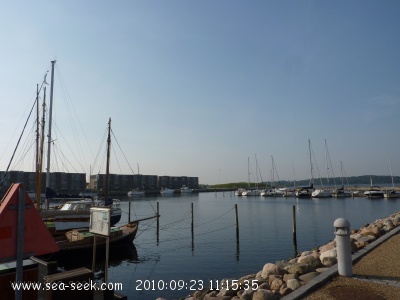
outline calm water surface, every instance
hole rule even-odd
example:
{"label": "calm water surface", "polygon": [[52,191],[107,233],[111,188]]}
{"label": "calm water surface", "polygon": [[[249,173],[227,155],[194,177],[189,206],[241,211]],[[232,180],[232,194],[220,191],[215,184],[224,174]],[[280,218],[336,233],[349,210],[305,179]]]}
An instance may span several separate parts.
{"label": "calm water surface", "polygon": [[[165,288],[161,291],[157,286],[181,280],[189,285],[196,283],[193,287],[197,287],[202,281],[206,286],[210,279],[237,278],[260,271],[265,263],[288,259],[294,256],[294,249],[292,235],[292,206],[296,205],[297,231],[297,252],[305,251],[326,243],[334,238],[333,229],[333,221],[340,217],[346,218],[350,221],[352,229],[357,229],[368,223],[380,218],[384,218],[400,210],[400,199],[376,199],[372,200],[364,198],[324,199],[271,198],[253,197],[236,197],[233,192],[220,192],[183,195],[134,198],[122,198],[121,205],[124,213],[120,224],[127,222],[128,218],[129,202],[131,202],[131,220],[155,214],[158,201],[160,210],[159,231],[157,236],[156,220],[141,222],[137,236],[132,247],[116,247],[111,249],[112,254],[108,271],[109,282],[122,283],[123,288],[122,293],[128,295],[128,299],[155,299],[160,296],[169,299],[178,299],[192,293],[189,289],[173,290]],[[82,261],[90,268],[92,256],[76,259],[70,257],[60,263],[67,269],[82,265]],[[96,277],[100,281],[104,275],[104,256],[98,258]],[[239,224],[240,236],[237,244],[234,204],[238,205]],[[191,233],[191,203],[193,203],[194,227],[194,234]],[[140,281],[150,280],[150,286],[140,285]],[[153,289],[152,280],[156,283]]]}

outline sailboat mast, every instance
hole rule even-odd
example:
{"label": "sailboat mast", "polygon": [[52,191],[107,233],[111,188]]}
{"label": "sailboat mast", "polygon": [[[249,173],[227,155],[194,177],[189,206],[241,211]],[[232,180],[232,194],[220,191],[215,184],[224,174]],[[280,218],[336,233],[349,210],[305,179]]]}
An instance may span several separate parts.
{"label": "sailboat mast", "polygon": [[309,156],[311,172],[310,185],[314,183],[313,174],[313,167],[311,153],[311,144],[310,139],[308,139],[309,147]]}
{"label": "sailboat mast", "polygon": [[40,148],[39,167],[39,190],[41,190],[42,182],[42,177],[43,161],[44,143],[45,137],[44,139],[45,122],[45,118],[46,98],[46,87],[44,87],[43,104],[42,117],[41,132],[40,137],[41,135]]}
{"label": "sailboat mast", "polygon": [[388,159],[390,168],[391,177],[393,190],[394,190],[394,183],[392,169],[390,159]]}
{"label": "sailboat mast", "polygon": [[37,88],[36,107],[36,134],[36,162],[35,160],[36,168],[35,170],[36,174],[36,196],[37,210],[40,210],[40,196],[39,167],[39,90],[38,85],[37,83]]}
{"label": "sailboat mast", "polygon": [[49,120],[48,139],[47,159],[46,186],[46,188],[51,186],[50,185],[50,163],[51,143],[51,137],[52,117],[53,100],[54,82],[54,66],[56,62],[55,60],[50,62],[52,63],[51,80],[50,101],[49,114]]}
{"label": "sailboat mast", "polygon": [[108,192],[109,178],[109,171],[110,155],[110,151],[111,139],[110,135],[111,127],[111,118],[109,118],[108,129],[107,149],[107,157],[106,170],[105,187],[104,202],[107,203],[108,199]]}
{"label": "sailboat mast", "polygon": [[327,183],[328,189],[330,184],[329,179],[329,170],[328,155],[328,151],[326,139],[325,140],[325,157],[326,161],[327,175]]}

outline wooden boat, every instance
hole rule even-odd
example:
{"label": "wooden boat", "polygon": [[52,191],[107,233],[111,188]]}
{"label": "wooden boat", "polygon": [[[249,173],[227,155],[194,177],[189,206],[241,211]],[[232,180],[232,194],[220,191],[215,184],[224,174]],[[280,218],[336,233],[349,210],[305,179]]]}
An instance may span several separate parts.
{"label": "wooden boat", "polygon": [[[93,249],[94,243],[94,234],[88,231],[88,228],[84,228],[80,229],[76,229],[69,231],[64,235],[54,238],[61,251],[78,250],[89,249]],[[121,245],[132,244],[138,230],[138,222],[134,221],[122,226],[116,227],[111,227],[110,232],[109,241],[110,245]],[[105,246],[106,242],[106,237],[96,235],[96,247],[100,247]]]}

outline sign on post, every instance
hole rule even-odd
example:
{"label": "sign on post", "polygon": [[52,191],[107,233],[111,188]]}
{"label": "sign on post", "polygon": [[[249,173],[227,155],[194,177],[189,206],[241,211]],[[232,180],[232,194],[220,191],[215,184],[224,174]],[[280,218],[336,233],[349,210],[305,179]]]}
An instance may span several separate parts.
{"label": "sign on post", "polygon": [[110,235],[111,217],[111,209],[109,208],[92,207],[91,209],[90,207],[90,222],[89,231],[92,233],[108,237]]}

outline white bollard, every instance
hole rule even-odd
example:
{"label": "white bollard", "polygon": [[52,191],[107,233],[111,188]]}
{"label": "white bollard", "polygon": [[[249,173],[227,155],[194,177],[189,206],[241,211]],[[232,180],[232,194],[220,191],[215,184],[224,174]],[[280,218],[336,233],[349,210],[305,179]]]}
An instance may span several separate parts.
{"label": "white bollard", "polygon": [[343,218],[337,218],[334,223],[336,239],[337,254],[338,266],[338,271],[339,275],[349,277],[353,277],[352,264],[351,252],[350,239],[350,222]]}

